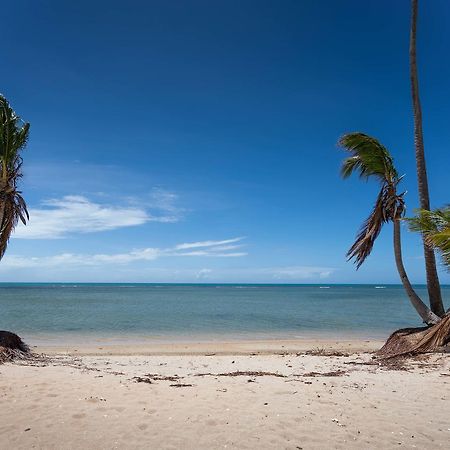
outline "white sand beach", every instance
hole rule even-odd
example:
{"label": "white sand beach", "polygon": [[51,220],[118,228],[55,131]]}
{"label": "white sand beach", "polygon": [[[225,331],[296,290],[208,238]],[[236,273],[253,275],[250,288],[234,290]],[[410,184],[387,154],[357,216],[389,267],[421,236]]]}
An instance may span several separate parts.
{"label": "white sand beach", "polygon": [[142,348],[111,347],[95,348],[46,348],[49,358],[26,362],[7,363],[0,366],[0,449],[7,449],[258,449],[336,449],[415,448],[424,449],[447,448],[450,441],[449,402],[450,396],[450,354],[425,356],[398,364],[379,364],[370,353],[380,342],[333,342],[271,341],[267,342],[216,343],[157,346]]}

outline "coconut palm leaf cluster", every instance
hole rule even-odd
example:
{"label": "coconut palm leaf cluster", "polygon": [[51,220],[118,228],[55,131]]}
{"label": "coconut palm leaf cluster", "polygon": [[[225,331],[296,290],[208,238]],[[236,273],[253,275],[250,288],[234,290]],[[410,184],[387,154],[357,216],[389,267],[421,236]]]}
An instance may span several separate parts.
{"label": "coconut palm leaf cluster", "polygon": [[410,230],[422,233],[426,243],[429,247],[436,250],[441,256],[444,265],[450,272],[450,204],[442,208],[430,211],[421,209],[418,210],[416,217],[405,219],[409,222]]}
{"label": "coconut palm leaf cluster", "polygon": [[0,94],[0,259],[4,256],[11,234],[19,220],[25,225],[29,217],[26,204],[18,188],[18,181],[22,176],[22,158],[20,153],[25,147],[28,139],[30,123],[24,123],[11,107],[8,101]]}
{"label": "coconut palm leaf cluster", "polygon": [[343,178],[348,178],[352,173],[357,172],[361,178],[366,179],[373,177],[380,181],[380,190],[372,211],[363,224],[354,243],[347,253],[349,260],[354,258],[358,269],[372,252],[374,243],[384,224],[401,218],[405,212],[404,193],[398,194],[397,187],[402,177],[399,177],[391,156],[385,147],[374,138],[362,133],[351,133],[343,136],[338,144],[352,155],[342,163],[341,174]]}
{"label": "coconut palm leaf cluster", "polygon": [[[21,152],[25,147],[28,139],[30,124],[22,121],[12,108],[4,96],[0,95],[0,261],[4,256],[11,234],[19,220],[25,225],[29,217],[26,204],[18,187],[18,182],[22,176],[22,161]],[[28,354],[29,349],[16,334],[6,331],[0,331],[0,362]]]}

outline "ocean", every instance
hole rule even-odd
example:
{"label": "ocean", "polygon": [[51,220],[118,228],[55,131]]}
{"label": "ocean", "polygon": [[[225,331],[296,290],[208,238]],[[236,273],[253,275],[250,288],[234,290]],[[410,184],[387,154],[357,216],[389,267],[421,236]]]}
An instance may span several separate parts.
{"label": "ocean", "polygon": [[[30,342],[45,343],[90,343],[94,340],[110,342],[183,341],[296,338],[327,338],[384,339],[394,330],[402,327],[422,325],[400,285],[259,285],[237,284],[146,284],[0,283],[0,329],[15,331]],[[444,286],[443,293],[448,308],[450,301],[450,286]],[[415,286],[419,295],[427,299],[425,286]]]}

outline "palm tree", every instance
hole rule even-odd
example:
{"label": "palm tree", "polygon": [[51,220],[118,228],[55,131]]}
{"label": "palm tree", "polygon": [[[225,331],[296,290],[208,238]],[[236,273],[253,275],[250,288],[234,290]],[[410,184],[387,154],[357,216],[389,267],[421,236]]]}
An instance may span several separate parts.
{"label": "palm tree", "polygon": [[437,251],[441,254],[443,263],[450,272],[450,204],[442,208],[430,211],[426,210],[418,210],[416,217],[406,219],[409,223],[410,229],[413,231],[420,232],[424,236],[426,244],[431,248]]}
{"label": "palm tree", "polygon": [[405,212],[404,193],[397,193],[397,187],[401,180],[395,167],[391,156],[386,148],[376,139],[362,133],[351,133],[343,136],[339,141],[339,145],[349,152],[351,156],[343,161],[341,172],[342,178],[347,178],[354,172],[358,172],[362,179],[376,178],[380,184],[380,189],[373,210],[362,226],[354,243],[347,254],[349,260],[354,258],[358,269],[362,265],[371,252],[375,241],[381,231],[383,225],[389,222],[393,222],[393,239],[395,259],[397,267],[402,283],[413,306],[426,324],[436,324],[440,319],[432,312],[420,298],[414,290],[407,276],[402,259],[400,222]]}
{"label": "palm tree", "polygon": [[26,205],[20,191],[16,190],[18,181],[22,176],[22,159],[20,155],[26,144],[29,132],[29,123],[23,123],[13,110],[6,98],[0,95],[0,261],[4,255],[11,234],[17,224],[19,219],[25,224],[29,217]]}
{"label": "palm tree", "polygon": [[[418,0],[412,0],[412,9],[409,56],[410,56],[410,74],[414,121],[414,138],[417,174],[420,205],[421,209],[426,210],[430,210],[430,205],[428,185],[425,157],[422,124],[422,114],[419,93],[416,53],[416,38],[418,7]],[[426,242],[426,237],[422,234],[423,240],[427,284],[430,306],[434,313],[442,317],[444,314],[444,309],[437,270],[434,251]]]}
{"label": "palm tree", "polygon": [[[26,144],[29,132],[29,124],[24,122],[17,116],[4,96],[0,95],[0,260],[3,258],[12,232],[20,219],[25,224],[29,217],[25,202],[17,188],[18,181],[21,177],[22,159],[20,155]],[[0,331],[0,362],[22,354],[28,352],[28,348],[17,334],[6,331]]]}

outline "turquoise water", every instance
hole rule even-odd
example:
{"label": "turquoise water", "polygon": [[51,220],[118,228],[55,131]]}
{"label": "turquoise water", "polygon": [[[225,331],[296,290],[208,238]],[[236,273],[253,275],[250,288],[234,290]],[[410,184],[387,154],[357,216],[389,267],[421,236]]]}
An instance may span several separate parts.
{"label": "turquoise water", "polygon": [[[420,325],[420,321],[411,306],[401,286],[391,285],[239,285],[166,285],[144,284],[13,284],[1,283],[0,288],[0,329],[13,330],[28,339],[52,341],[89,340],[93,338],[118,340],[130,339],[137,341],[148,339],[174,340],[265,338],[324,337],[384,338],[393,330],[401,327]],[[450,301],[450,285],[442,289],[448,307]],[[416,288],[420,296],[427,297],[424,285]]]}

